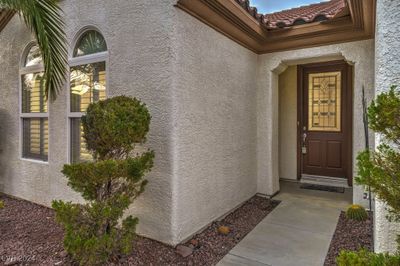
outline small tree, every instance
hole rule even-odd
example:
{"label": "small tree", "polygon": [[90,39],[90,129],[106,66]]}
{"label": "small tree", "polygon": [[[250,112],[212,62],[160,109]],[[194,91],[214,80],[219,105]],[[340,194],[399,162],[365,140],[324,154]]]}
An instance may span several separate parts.
{"label": "small tree", "polygon": [[[400,120],[400,91],[393,85],[388,92],[382,93],[373,101],[368,109],[368,113],[369,127],[381,135],[381,143],[375,151],[365,150],[358,155],[358,175],[356,182],[362,185],[369,186],[374,194],[381,200],[387,204],[389,212],[388,220],[400,221]],[[338,266],[357,265],[400,265],[400,258],[399,253],[395,255],[383,254],[376,254],[363,250],[356,252],[342,251],[337,259]],[[397,241],[400,247],[400,237]]]}
{"label": "small tree", "polygon": [[399,221],[400,219],[400,127],[400,92],[394,85],[388,92],[380,94],[372,103],[368,110],[369,126],[377,133],[381,134],[382,139],[382,143],[377,147],[376,151],[371,151],[367,150],[359,154],[358,159],[358,176],[355,180],[360,184],[370,186],[372,190],[380,200],[384,202],[389,206],[390,218]]}
{"label": "small tree", "polygon": [[[86,115],[82,117],[84,136],[88,150],[92,153],[94,161],[65,165],[62,172],[68,179],[68,185],[81,194],[86,201],[85,204],[66,202],[60,200],[54,201],[52,205],[56,212],[56,219],[65,229],[64,245],[67,252],[82,265],[91,265],[102,264],[110,260],[116,259],[121,253],[129,253],[132,248],[132,244],[138,219],[130,216],[122,220],[124,212],[138,195],[142,193],[147,182],[143,177],[153,166],[154,152],[149,150],[145,152],[133,155],[136,145],[145,143],[151,117],[145,105],[138,100],[123,96],[119,96],[92,104],[88,107]],[[121,221],[121,228],[117,227]]]}

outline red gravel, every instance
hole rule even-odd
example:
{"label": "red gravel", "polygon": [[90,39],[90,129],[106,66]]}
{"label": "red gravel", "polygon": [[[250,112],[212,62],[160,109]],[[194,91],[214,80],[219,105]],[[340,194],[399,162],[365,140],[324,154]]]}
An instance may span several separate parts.
{"label": "red gravel", "polygon": [[[135,246],[132,254],[121,258],[120,265],[214,265],[225,255],[270,212],[278,205],[279,201],[272,201],[261,197],[255,196],[222,220],[213,223],[203,231],[192,238],[198,241],[198,246],[194,250],[192,254],[185,258],[181,257],[174,248],[150,239],[138,236],[135,242]],[[6,207],[0,211],[0,265],[4,265],[8,258],[26,262],[32,265],[72,265],[62,246],[63,233],[61,228],[54,220],[54,210],[29,202],[8,197],[0,194],[0,199],[5,202]],[[228,235],[220,235],[216,229],[221,225],[229,226],[231,230]],[[185,245],[191,244],[189,240]]]}
{"label": "red gravel", "polygon": [[371,211],[369,214],[369,218],[365,221],[360,222],[349,219],[346,218],[345,212],[341,212],[338,223],[330,245],[330,246],[325,262],[324,266],[332,265],[336,265],[336,258],[341,250],[349,250],[356,251],[362,248],[364,248],[372,251],[373,245],[373,221]]}
{"label": "red gravel", "polygon": [[61,261],[62,257],[60,255],[63,251],[63,246],[62,242],[63,234],[62,228],[54,222],[54,211],[48,208],[26,201],[18,200],[1,195],[0,198],[5,204],[5,208],[0,210],[0,264],[7,263],[11,261],[30,262],[34,264],[38,262],[48,265],[52,265],[57,262]]}

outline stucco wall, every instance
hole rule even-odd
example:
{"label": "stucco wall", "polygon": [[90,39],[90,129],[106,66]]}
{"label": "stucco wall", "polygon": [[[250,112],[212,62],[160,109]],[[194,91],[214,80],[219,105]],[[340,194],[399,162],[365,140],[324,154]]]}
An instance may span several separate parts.
{"label": "stucco wall", "polygon": [[[376,79],[375,86],[377,93],[388,90],[391,85],[400,85],[400,2],[397,0],[377,0],[377,22],[375,44],[376,48],[375,52],[376,62]],[[375,207],[375,219],[374,223],[375,227],[375,252],[395,252],[397,247],[395,240],[397,234],[400,234],[400,224],[393,223],[389,223],[386,218],[386,205],[377,200]],[[379,136],[376,137],[377,144],[379,144]]]}
{"label": "stucco wall", "polygon": [[[343,57],[355,63],[355,134],[362,133],[360,91],[362,83],[366,86],[370,99],[373,94],[373,41],[365,41],[257,56],[174,6],[175,0],[106,1],[96,0],[70,0],[61,2],[66,18],[68,40],[72,42],[83,27],[90,25],[99,29],[106,39],[109,51],[108,72],[108,90],[110,96],[121,94],[135,96],[146,102],[153,117],[148,144],[156,153],[155,167],[148,177],[149,183],[144,194],[137,200],[130,211],[140,218],[138,233],[171,244],[176,244],[258,192],[270,195],[279,190],[278,151],[279,147],[278,112],[278,76],[287,66],[312,61]],[[79,196],[66,186],[66,180],[60,173],[61,166],[68,161],[68,147],[67,88],[63,90],[56,101],[50,105],[50,148],[48,165],[19,159],[18,70],[22,51],[32,38],[16,16],[0,35],[0,54],[0,119],[1,123],[0,160],[0,191],[49,206],[52,199],[81,200]],[[355,153],[362,148],[363,139],[357,138],[354,142]],[[360,194],[356,188],[355,201],[359,202]]]}
{"label": "stucco wall", "polygon": [[[67,38],[72,48],[79,32],[86,26],[95,27],[105,36],[109,52],[107,89],[109,96],[123,94],[137,97],[146,102],[152,115],[152,121],[148,144],[156,153],[155,167],[148,176],[149,184],[129,211],[140,218],[138,233],[174,245],[235,207],[256,193],[256,85],[257,55],[240,46],[174,6],[175,1],[161,1],[155,0],[131,1],[125,0],[117,1],[85,0],[84,4],[79,0],[61,1],[65,16]],[[23,49],[33,39],[16,15],[0,35],[1,59],[0,69],[1,77],[0,103],[1,135],[0,173],[1,177],[0,191],[38,203],[50,206],[53,199],[80,201],[80,196],[67,187],[65,178],[60,173],[63,164],[68,162],[68,146],[67,87],[62,91],[55,102],[50,104],[49,119],[49,163],[30,162],[20,159],[18,95],[19,63]]]}
{"label": "stucco wall", "polygon": [[279,173],[279,178],[297,180],[297,66],[289,66],[284,72],[279,75],[279,91],[278,95],[279,99]]}
{"label": "stucco wall", "polygon": [[[172,25],[175,9],[173,0],[169,1],[150,0],[136,1],[123,0],[115,1],[89,0],[68,0],[61,3],[64,10],[68,42],[72,42],[78,32],[84,27],[90,25],[97,27],[105,37],[109,51],[108,73],[109,77],[108,90],[110,96],[121,94],[135,96],[146,102],[152,115],[152,121],[148,144],[156,153],[155,166],[152,172],[148,175],[149,183],[145,191],[137,201],[131,211],[140,218],[138,233],[169,243],[172,239],[172,158],[172,129],[173,125],[171,116],[172,104]],[[65,87],[56,101],[50,105],[49,132],[49,164],[24,161],[19,158],[19,148],[18,75],[19,63],[23,49],[32,38],[16,15],[0,35],[0,99],[1,150],[0,159],[1,191],[18,197],[49,206],[52,199],[80,200],[77,194],[73,193],[66,185],[66,179],[60,173],[61,167],[67,161],[67,96],[68,91]]]}
{"label": "stucco wall", "polygon": [[183,11],[177,10],[175,34],[176,38],[175,42],[176,56],[174,67],[175,78],[174,89],[174,135],[176,187],[174,195],[176,202],[176,210],[174,223],[177,240],[182,240],[233,208],[255,194],[257,185],[256,171],[256,79],[257,55],[232,41]]}
{"label": "stucco wall", "polygon": [[[258,192],[271,195],[279,191],[278,173],[279,165],[279,148],[278,119],[276,119],[279,101],[278,96],[278,75],[282,73],[287,67],[293,65],[334,60],[343,59],[354,65],[354,97],[353,110],[354,114],[353,121],[353,166],[354,175],[356,174],[355,159],[359,151],[364,149],[364,144],[363,131],[361,92],[362,86],[365,86],[367,99],[372,100],[374,93],[374,41],[372,40],[354,42],[332,45],[261,55],[259,61],[257,102],[258,114],[257,127],[258,135],[257,133],[258,185]],[[367,206],[367,201],[363,199],[363,188],[358,186],[354,186],[353,193],[353,201]]]}

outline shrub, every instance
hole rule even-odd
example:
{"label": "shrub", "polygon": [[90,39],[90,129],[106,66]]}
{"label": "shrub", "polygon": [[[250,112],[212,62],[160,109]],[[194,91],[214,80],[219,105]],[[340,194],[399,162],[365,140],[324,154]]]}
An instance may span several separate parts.
{"label": "shrub", "polygon": [[[400,221],[400,201],[398,200],[400,196],[400,121],[400,91],[393,85],[388,92],[382,93],[373,101],[368,109],[368,113],[369,127],[381,135],[382,143],[378,146],[376,150],[367,150],[360,153],[357,158],[358,176],[355,181],[360,185],[370,186],[371,190],[377,197],[388,205],[390,213],[389,220],[395,220]],[[342,251],[338,257],[337,262],[339,266],[356,265],[383,266],[400,265],[400,254],[390,255],[386,253],[375,254],[366,250],[361,250],[357,252]]]}
{"label": "shrub", "polygon": [[[366,150],[358,155],[358,176],[356,179],[357,183],[371,187],[371,191],[376,194],[377,197],[388,205],[389,214],[388,219],[391,220],[400,221],[400,188],[400,103],[400,92],[397,87],[392,86],[388,92],[382,93],[373,101],[368,109],[368,118],[370,122],[370,128],[381,135],[381,143],[375,151]],[[400,239],[398,236],[398,243],[400,243]]]}
{"label": "shrub", "polygon": [[347,210],[346,212],[346,216],[349,220],[350,219],[358,221],[363,221],[367,220],[368,216],[368,214],[364,207],[361,206],[356,204],[352,204]]}
{"label": "shrub", "polygon": [[381,200],[385,202],[390,208],[391,219],[400,220],[400,188],[400,125],[400,92],[394,85],[388,92],[378,95],[375,101],[374,100],[368,109],[369,126],[376,132],[381,134],[382,138],[382,142],[375,151],[366,150],[358,155],[358,176],[356,179],[357,183],[371,187],[372,192]]}
{"label": "shrub", "polygon": [[143,179],[144,175],[151,170],[153,165],[154,151],[148,151],[138,154],[132,155],[136,144],[145,142],[147,133],[149,129],[150,117],[146,106],[136,99],[120,96],[92,104],[88,107],[86,115],[81,118],[88,149],[93,155],[94,160],[90,162],[83,162],[70,165],[64,165],[62,172],[68,179],[68,184],[71,188],[80,193],[85,200],[85,204],[81,204],[56,200],[52,205],[56,212],[56,219],[65,229],[64,246],[67,252],[82,265],[100,265],[112,260],[116,260],[121,253],[130,253],[138,219],[131,216],[122,219],[124,212],[134,200],[138,196],[143,192],[147,181]]}
{"label": "shrub", "polygon": [[84,133],[84,137],[87,149],[93,154],[96,159],[103,160],[113,158],[118,158],[125,157],[133,150],[135,145],[146,141],[146,136],[149,130],[149,126],[151,118],[146,106],[136,99],[132,99],[124,96],[119,96],[90,105],[87,110],[87,114],[82,117],[82,121]]}
{"label": "shrub", "polygon": [[356,252],[350,251],[341,251],[337,259],[337,265],[340,266],[396,266],[400,265],[400,255],[390,255],[386,253],[381,253],[377,254],[364,249],[360,249],[362,250]]}
{"label": "shrub", "polygon": [[0,209],[2,209],[6,206],[5,205],[3,201],[0,201]]}

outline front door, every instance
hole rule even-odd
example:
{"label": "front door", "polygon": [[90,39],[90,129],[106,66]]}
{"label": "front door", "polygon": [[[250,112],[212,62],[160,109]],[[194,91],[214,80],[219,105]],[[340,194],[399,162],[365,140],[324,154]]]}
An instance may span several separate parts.
{"label": "front door", "polygon": [[299,130],[299,152],[301,167],[301,176],[307,175],[310,176],[343,178],[348,180],[348,184],[351,185],[352,159],[352,143],[351,139],[352,131],[352,98],[351,67],[343,61],[304,65],[299,67],[301,87],[301,96]]}

